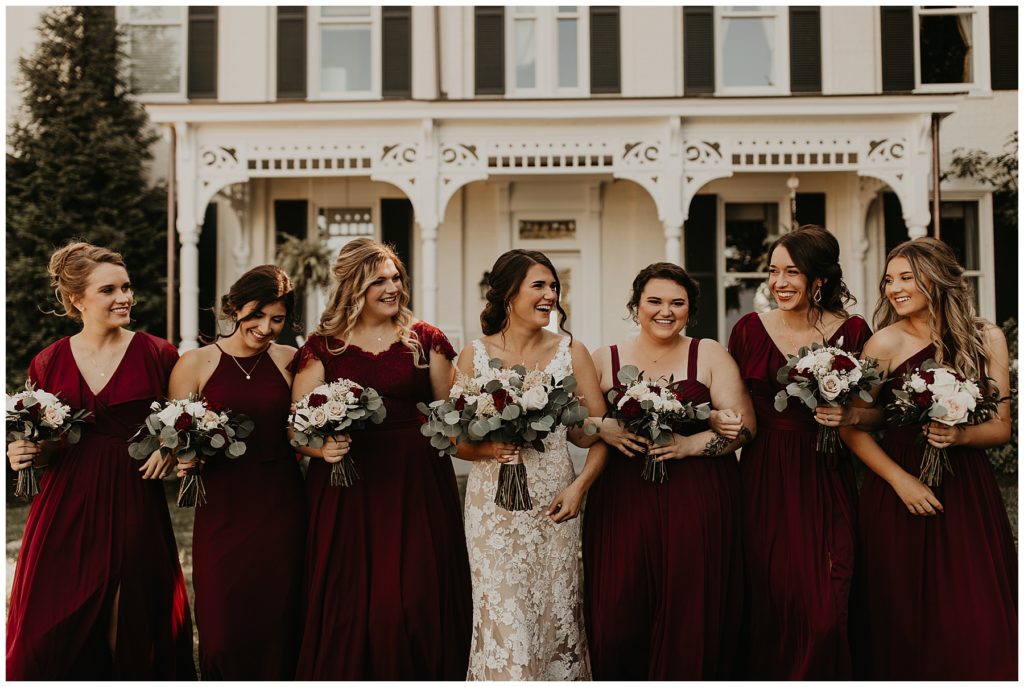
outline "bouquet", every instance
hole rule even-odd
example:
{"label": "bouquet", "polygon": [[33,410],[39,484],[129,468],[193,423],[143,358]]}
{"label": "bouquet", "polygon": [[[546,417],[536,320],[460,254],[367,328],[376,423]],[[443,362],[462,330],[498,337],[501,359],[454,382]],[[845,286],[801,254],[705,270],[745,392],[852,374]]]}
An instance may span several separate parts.
{"label": "bouquet", "polygon": [[194,461],[194,465],[185,469],[185,475],[180,482],[177,503],[178,507],[196,507],[207,503],[201,475],[204,458],[222,452],[230,459],[236,459],[245,453],[246,445],[242,440],[254,430],[254,423],[245,415],[230,412],[194,394],[183,400],[169,400],[164,404],[154,401],[150,408],[152,412],[132,438],[128,453],[137,460],[144,460],[158,449],[163,457],[173,453],[180,462]]}
{"label": "bouquet", "polygon": [[[62,402],[58,394],[53,394],[37,388],[29,380],[25,390],[6,397],[6,420],[7,442],[26,440],[34,442],[66,440],[70,444],[76,444],[81,436],[81,423],[92,414],[85,410],[72,411],[70,407]],[[31,497],[39,493],[39,484],[32,466],[19,470],[14,495]]]}
{"label": "bouquet", "polygon": [[[710,406],[707,402],[697,405],[687,401],[681,390],[681,382],[674,381],[673,377],[651,381],[644,379],[643,372],[633,365],[627,365],[619,369],[617,377],[619,383],[608,391],[607,396],[610,406],[605,416],[620,420],[629,431],[663,445],[669,443],[672,434],[686,424],[707,419],[710,415]],[[666,464],[657,462],[645,451],[642,478],[655,483],[662,483],[668,480]]]}
{"label": "bouquet", "polygon": [[[939,366],[934,360],[928,359],[918,368],[905,374],[900,387],[893,390],[893,400],[885,407],[890,421],[897,426],[920,425],[933,421],[950,426],[981,423],[995,415],[999,401],[997,392],[987,397],[982,393],[977,382],[967,379],[955,370]],[[941,484],[943,470],[953,473],[946,450],[927,444],[922,459],[919,478],[927,486],[937,486]]]}
{"label": "bouquet", "polygon": [[[550,374],[538,369],[528,371],[522,364],[505,369],[501,360],[495,357],[480,375],[471,378],[460,373],[446,400],[435,401],[428,405],[420,403],[417,408],[428,417],[421,430],[441,456],[456,454],[456,446],[452,441],[484,441],[507,442],[530,447],[539,452],[545,452],[543,440],[559,426],[572,427],[583,426],[588,413],[575,394],[577,383],[571,374],[556,381]],[[516,463],[501,464],[494,504],[510,511],[532,510],[533,506],[528,488],[526,468],[521,459]],[[597,428],[587,427],[587,434],[593,434]]]}
{"label": "bouquet", "polygon": [[[299,447],[321,448],[327,438],[366,427],[368,423],[381,424],[386,416],[386,409],[378,392],[371,388],[362,386],[348,379],[340,379],[317,387],[298,402],[292,415],[291,426],[293,430],[292,446]],[[351,455],[347,453],[340,461],[331,466],[330,486],[351,486],[360,476]]]}
{"label": "bouquet", "polygon": [[[818,405],[825,404],[835,407],[849,406],[855,394],[868,403],[874,402],[869,390],[881,380],[877,361],[869,358],[862,360],[841,348],[843,340],[841,336],[834,347],[815,343],[800,349],[797,355],[788,357],[787,363],[778,370],[777,381],[786,387],[776,395],[774,403],[775,409],[780,412],[786,408],[791,397],[799,399],[813,412]],[[818,425],[816,448],[818,453],[825,456],[838,455],[839,439],[837,428]]]}

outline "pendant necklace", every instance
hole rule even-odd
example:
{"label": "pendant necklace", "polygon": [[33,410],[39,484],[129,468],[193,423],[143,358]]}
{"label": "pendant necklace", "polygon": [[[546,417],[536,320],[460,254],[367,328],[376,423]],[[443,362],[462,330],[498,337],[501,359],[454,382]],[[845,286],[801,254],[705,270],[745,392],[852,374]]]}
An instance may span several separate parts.
{"label": "pendant necklace", "polygon": [[245,376],[245,380],[251,380],[251,376],[262,359],[267,350],[265,349],[261,351],[252,367],[247,371],[239,362],[235,356],[229,353],[217,345],[221,352],[229,356],[235,364]]}

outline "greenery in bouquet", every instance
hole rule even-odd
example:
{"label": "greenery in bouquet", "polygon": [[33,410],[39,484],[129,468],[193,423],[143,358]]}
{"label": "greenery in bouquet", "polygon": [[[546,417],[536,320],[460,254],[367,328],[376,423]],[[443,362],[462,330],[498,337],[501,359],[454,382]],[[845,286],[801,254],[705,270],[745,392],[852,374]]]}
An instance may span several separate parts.
{"label": "greenery in bouquet", "polygon": [[194,394],[190,394],[187,399],[169,400],[163,404],[154,401],[150,407],[151,413],[133,437],[129,446],[129,454],[137,460],[145,460],[155,451],[159,450],[162,456],[174,455],[179,463],[191,463],[180,483],[177,503],[178,507],[197,507],[207,502],[201,475],[202,467],[207,457],[222,454],[231,459],[236,459],[245,454],[246,445],[242,440],[254,430],[254,423],[247,416],[224,409]]}

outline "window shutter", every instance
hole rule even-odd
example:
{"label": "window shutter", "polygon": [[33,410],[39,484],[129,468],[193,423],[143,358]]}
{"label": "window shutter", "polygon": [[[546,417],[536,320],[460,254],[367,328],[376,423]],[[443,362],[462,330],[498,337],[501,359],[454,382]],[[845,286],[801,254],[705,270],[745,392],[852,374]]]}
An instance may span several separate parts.
{"label": "window shutter", "polygon": [[217,98],[217,30],[218,8],[214,6],[189,6],[188,11],[188,37],[187,94],[189,98]]}
{"label": "window shutter", "polygon": [[713,94],[715,89],[714,7],[705,6],[683,7],[684,63],[684,95]]}
{"label": "window shutter", "polygon": [[590,10],[590,89],[592,94],[621,93],[620,56],[620,35],[619,6],[592,6]]}
{"label": "window shutter", "polygon": [[690,204],[688,217],[684,225],[683,241],[684,245],[684,266],[688,274],[698,282],[700,290],[700,308],[695,324],[687,327],[687,335],[692,337],[718,339],[717,316],[718,282],[716,269],[717,195],[698,194],[694,196]]}
{"label": "window shutter", "polygon": [[789,10],[790,81],[790,91],[796,93],[821,93],[821,39],[820,8],[815,6],[791,6]]}
{"label": "window shutter", "polygon": [[382,96],[387,97],[403,97],[407,98],[411,96],[411,76],[412,66],[411,43],[411,6],[383,6],[382,11]]}
{"label": "window shutter", "polygon": [[277,11],[277,68],[276,77],[277,99],[304,99],[307,94],[307,72],[306,41],[307,31],[306,18],[307,8],[303,6],[278,6]]}
{"label": "window shutter", "polygon": [[915,86],[914,21],[912,7],[881,7],[881,41],[882,87],[883,92],[911,92]]}
{"label": "window shutter", "polygon": [[475,10],[475,94],[480,95],[501,95],[505,93],[504,72],[504,6],[477,6]]}
{"label": "window shutter", "polygon": [[1018,80],[1018,8],[1014,6],[989,6],[990,53],[991,65],[991,89],[996,90],[1015,90],[1019,89]]}

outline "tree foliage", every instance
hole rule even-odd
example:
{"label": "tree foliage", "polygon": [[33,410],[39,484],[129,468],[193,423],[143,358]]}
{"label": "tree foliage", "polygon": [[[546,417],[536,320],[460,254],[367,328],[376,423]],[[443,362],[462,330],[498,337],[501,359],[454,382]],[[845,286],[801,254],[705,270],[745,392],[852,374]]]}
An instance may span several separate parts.
{"label": "tree foliage", "polygon": [[125,58],[112,7],[52,7],[43,14],[38,29],[40,41],[32,54],[19,60],[19,84],[23,97],[22,109],[9,131],[7,166],[7,389],[21,386],[30,357],[53,340],[78,330],[75,321],[44,314],[58,306],[45,269],[52,250],[75,238],[122,252],[136,292],[133,327],[165,335],[166,251],[166,196],[163,189],[148,186],[145,173],[157,135],[149,128],[145,109],[131,98],[123,67]]}
{"label": "tree foliage", "polygon": [[997,211],[1004,223],[1017,226],[1018,178],[1018,132],[1014,131],[1008,138],[1001,153],[993,154],[983,150],[958,148],[954,149],[950,169],[945,176],[951,175],[962,178],[972,178],[992,188],[993,192],[1002,200]]}

